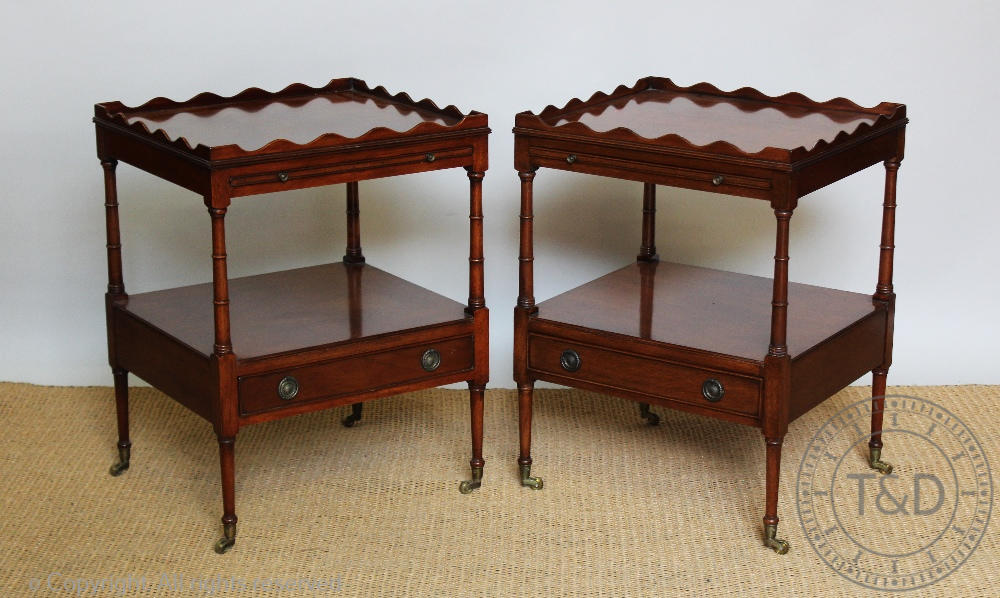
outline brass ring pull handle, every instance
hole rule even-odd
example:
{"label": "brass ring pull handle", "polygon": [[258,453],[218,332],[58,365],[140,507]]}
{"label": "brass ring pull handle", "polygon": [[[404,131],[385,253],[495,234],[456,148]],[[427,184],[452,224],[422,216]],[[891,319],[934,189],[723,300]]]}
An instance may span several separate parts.
{"label": "brass ring pull handle", "polygon": [[277,175],[278,180],[283,183],[287,181],[289,177],[287,172],[279,172]]}
{"label": "brass ring pull handle", "polygon": [[566,157],[566,162],[569,164],[574,164],[577,160],[578,159],[576,155],[575,154],[571,154]]}
{"label": "brass ring pull handle", "polygon": [[299,391],[299,384],[296,378],[289,376],[284,376],[279,382],[277,388],[278,396],[283,400],[289,401],[295,398]]}
{"label": "brass ring pull handle", "polygon": [[560,357],[560,364],[563,369],[569,372],[574,372],[580,369],[582,361],[578,353],[572,350],[565,350]]}
{"label": "brass ring pull handle", "polygon": [[441,364],[442,359],[440,353],[434,349],[428,349],[422,354],[420,362],[423,369],[429,372],[435,371]]}
{"label": "brass ring pull handle", "polygon": [[716,402],[721,400],[725,394],[725,390],[723,385],[718,379],[710,378],[703,383],[702,388],[702,394],[705,399],[711,402]]}
{"label": "brass ring pull handle", "polygon": [[425,156],[425,160],[428,162],[433,162],[437,159],[434,153],[426,153]]}

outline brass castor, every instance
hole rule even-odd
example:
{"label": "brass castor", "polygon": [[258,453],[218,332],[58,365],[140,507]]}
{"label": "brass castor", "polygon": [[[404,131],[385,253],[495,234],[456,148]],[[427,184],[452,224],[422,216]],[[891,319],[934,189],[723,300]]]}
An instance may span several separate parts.
{"label": "brass castor", "polygon": [[468,494],[481,486],[483,473],[483,467],[472,467],[472,479],[463,481],[460,484],[459,489],[462,494]]}
{"label": "brass castor", "polygon": [[539,477],[530,477],[530,465],[519,465],[522,486],[526,486],[538,491],[543,488],[543,480]]}
{"label": "brass castor", "polygon": [[766,546],[772,549],[778,554],[786,554],[791,547],[787,541],[776,538],[777,525],[765,525],[765,546]]}
{"label": "brass castor", "polygon": [[346,427],[351,427],[361,419],[363,404],[361,403],[352,404],[352,413],[341,420],[342,425]]}
{"label": "brass castor", "polygon": [[119,460],[110,467],[109,472],[111,476],[119,476],[126,470],[129,468],[130,460],[130,447],[124,447],[118,446]]}
{"label": "brass castor", "polygon": [[891,474],[893,470],[893,466],[890,464],[881,460],[881,448],[870,448],[869,463],[870,467],[886,475]]}
{"label": "brass castor", "polygon": [[235,545],[236,523],[228,523],[224,525],[224,535],[214,545],[214,551],[219,554],[224,554]]}
{"label": "brass castor", "polygon": [[651,412],[649,403],[640,403],[639,406],[640,416],[646,420],[650,426],[657,426],[660,422],[660,418],[656,413]]}

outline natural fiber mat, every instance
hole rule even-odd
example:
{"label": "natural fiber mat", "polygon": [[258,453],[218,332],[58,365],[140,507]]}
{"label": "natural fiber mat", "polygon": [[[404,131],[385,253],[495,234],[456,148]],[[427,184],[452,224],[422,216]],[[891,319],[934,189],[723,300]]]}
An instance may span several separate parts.
{"label": "natural fiber mat", "polygon": [[[546,481],[541,492],[520,487],[517,477],[516,395],[510,390],[491,390],[486,394],[485,485],[471,495],[460,495],[457,485],[469,472],[468,394],[454,389],[419,392],[367,403],[362,422],[349,430],[339,424],[344,408],[243,428],[236,441],[238,534],[236,545],[226,556],[211,550],[220,533],[221,500],[216,442],[210,425],[153,389],[132,388],[132,468],[116,479],[108,475],[116,440],[111,389],[51,387],[0,383],[0,484],[0,596],[74,595],[447,596],[853,596],[878,593],[839,576],[810,545],[798,514],[796,480],[805,449],[824,421],[865,396],[866,388],[849,388],[792,424],[785,441],[779,507],[779,536],[791,541],[792,551],[782,557],[760,545],[764,492],[764,443],[757,429],[655,407],[663,421],[655,428],[644,424],[632,402],[575,390],[536,391],[532,472]],[[894,387],[891,392],[921,397],[945,407],[968,426],[993,464],[1000,462],[1000,386]],[[964,563],[937,583],[902,595],[996,596],[1000,585],[998,522],[993,521]],[[928,533],[928,520],[913,516],[913,500],[882,512],[868,506],[891,544]],[[900,481],[941,456],[918,442],[891,444],[887,436],[885,460],[896,463]],[[876,498],[878,481],[869,480],[868,498]],[[892,563],[858,563],[872,569]],[[924,484],[924,512],[931,488]]]}

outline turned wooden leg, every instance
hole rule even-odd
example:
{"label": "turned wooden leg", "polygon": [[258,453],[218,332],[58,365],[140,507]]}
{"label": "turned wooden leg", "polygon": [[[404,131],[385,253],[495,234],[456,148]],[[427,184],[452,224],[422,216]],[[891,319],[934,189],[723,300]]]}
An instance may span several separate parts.
{"label": "turned wooden leg", "polygon": [[482,454],[484,397],[485,386],[476,385],[469,382],[471,422],[472,456],[470,463],[473,479],[460,482],[460,493],[467,494],[480,487],[485,463]]}
{"label": "turned wooden leg", "polygon": [[356,423],[361,420],[363,407],[363,403],[356,403],[351,405],[352,413],[341,420],[342,425],[346,427],[352,427]]}
{"label": "turned wooden leg", "polygon": [[658,256],[655,245],[656,192],[655,184],[649,183],[644,183],[642,222],[642,239],[640,249],[636,259],[641,262],[653,262],[658,261]]}
{"label": "turned wooden leg", "polygon": [[228,205],[228,200],[224,202],[219,198],[206,197],[212,228],[213,294],[214,345],[210,363],[215,375],[216,390],[214,422],[219,447],[224,514],[222,518],[224,536],[213,545],[219,555],[229,550],[235,543],[237,517],[235,513],[234,446],[235,436],[238,429],[235,364],[236,360],[233,351],[230,320],[225,232],[225,216],[228,208],[216,206],[222,204]]}
{"label": "turned wooden leg", "polygon": [[109,473],[113,476],[118,476],[129,468],[131,443],[129,436],[128,403],[128,372],[120,368],[113,369],[115,399],[117,416],[118,441],[117,445],[119,460],[110,467]]}
{"label": "turned wooden leg", "polygon": [[353,264],[363,264],[365,260],[361,247],[360,236],[359,186],[357,181],[346,183],[346,225],[347,239],[345,255],[343,257],[343,262]]}
{"label": "turned wooden leg", "polygon": [[116,179],[117,160],[102,157],[101,163],[104,174],[105,192],[106,244],[108,272],[108,284],[105,299],[106,305],[109,360],[112,368],[117,416],[118,444],[118,461],[111,466],[109,472],[113,476],[118,476],[129,468],[131,443],[129,436],[128,407],[128,371],[118,366],[116,346],[116,339],[113,333],[113,305],[127,301],[123,280],[119,218]]}
{"label": "turned wooden leg", "polygon": [[891,474],[893,466],[881,460],[882,447],[882,431],[887,375],[892,358],[893,328],[895,297],[893,286],[894,229],[896,204],[896,179],[901,160],[893,158],[884,162],[886,170],[878,280],[872,303],[885,309],[887,318],[886,338],[882,365],[873,370],[871,435],[869,442],[869,466],[883,474]]}
{"label": "turned wooden leg", "polygon": [[[639,322],[640,338],[651,339],[651,334],[653,303],[653,278],[658,260],[655,243],[656,188],[654,184],[645,183],[643,199],[642,240],[637,260],[640,265],[641,284]],[[649,425],[654,426],[658,425],[660,421],[659,416],[651,411],[649,403],[641,402],[639,406],[640,417],[646,420]]]}
{"label": "turned wooden leg", "polygon": [[515,314],[514,377],[518,385],[520,453],[518,461],[521,484],[537,490],[543,487],[542,479],[529,476],[532,460],[530,455],[533,382],[527,375],[527,332],[528,320],[536,310],[533,292],[533,182],[535,170],[519,170],[518,175],[521,181],[520,241],[519,264],[519,292]]}
{"label": "turned wooden leg", "polygon": [[775,209],[776,225],[776,246],[774,258],[774,275],[772,293],[771,335],[768,352],[765,362],[765,378],[770,382],[765,384],[763,429],[766,443],[766,503],[764,519],[764,544],[781,555],[789,551],[789,542],[777,538],[777,507],[782,441],[788,425],[788,408],[790,381],[790,360],[787,343],[789,235],[791,210]]}
{"label": "turned wooden leg", "polygon": [[234,459],[234,438],[225,438],[219,437],[219,443],[223,505],[224,512],[222,520],[224,535],[216,543],[214,548],[217,553],[222,554],[228,551],[235,544],[237,517],[235,513],[235,482]]}
{"label": "turned wooden leg", "polygon": [[779,485],[782,438],[766,438],[766,502],[765,515],[763,519],[765,532],[765,545],[779,554],[786,554],[789,549],[789,542],[775,538],[779,521],[777,514],[778,490]]}
{"label": "turned wooden leg", "polygon": [[882,430],[886,387],[887,371],[883,370],[873,370],[872,399],[871,434],[869,442],[869,466],[883,474],[890,474],[893,470],[893,466],[881,460],[881,454],[883,446],[882,439]]}
{"label": "turned wooden leg", "polygon": [[518,460],[521,484],[536,490],[542,489],[544,483],[540,477],[530,477],[532,459],[530,455],[532,411],[533,383],[519,385],[518,389],[519,397],[519,420],[520,454]]}

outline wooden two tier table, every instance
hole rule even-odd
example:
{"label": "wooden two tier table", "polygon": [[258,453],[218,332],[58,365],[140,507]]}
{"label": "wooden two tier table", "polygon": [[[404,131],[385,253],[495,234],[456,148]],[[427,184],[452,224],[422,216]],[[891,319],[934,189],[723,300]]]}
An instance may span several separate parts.
{"label": "wooden two tier table", "polygon": [[[106,299],[109,352],[117,404],[119,461],[110,469],[117,476],[130,466],[127,375],[130,371],[212,423],[218,438],[221,466],[224,535],[214,547],[220,553],[234,545],[237,521],[234,498],[234,441],[240,427],[335,406],[353,405],[344,425],[351,426],[361,418],[361,401],[466,380],[470,388],[473,476],[459,487],[465,493],[479,487],[483,469],[482,446],[483,396],[488,377],[488,312],[484,299],[482,235],[482,182],[487,167],[488,115],[443,108],[352,79],[338,79],[319,89],[297,84],[273,94],[253,87],[229,99],[205,92],[184,103],[158,98],[134,109],[115,101],[95,105],[97,153],[104,170],[109,282]],[[464,167],[470,182],[470,256],[468,262],[469,298],[465,306],[365,263],[360,241],[358,180]],[[120,160],[201,195],[206,206],[206,266],[211,255],[212,283],[128,296],[123,284],[115,170]],[[347,250],[341,262],[230,280],[227,276],[225,216],[237,197],[346,182]]]}
{"label": "wooden two tier table", "polygon": [[[515,121],[515,165],[521,181],[519,298],[515,310],[514,372],[519,391],[521,483],[539,489],[542,480],[530,476],[531,405],[534,382],[539,379],[640,401],[641,414],[652,423],[659,421],[649,404],[687,411],[762,428],[766,450],[765,544],[782,554],[789,544],[776,538],[779,469],[783,437],[792,421],[871,370],[874,374],[869,462],[873,468],[886,474],[892,467],[881,460],[882,406],[892,349],[894,301],[892,278],[896,176],[904,149],[905,106],[889,102],[867,109],[841,98],[820,103],[796,93],[771,98],[750,87],[726,93],[707,83],[681,88],[667,79],[650,77],[626,87],[534,113],[519,113]],[[541,167],[644,182],[642,237],[637,262],[536,305],[533,290],[533,180]],[[874,296],[788,282],[789,224],[799,198],[879,162],[886,168],[878,278]],[[777,220],[773,279],[659,261],[654,241],[656,184],[760,199],[769,203]]]}

